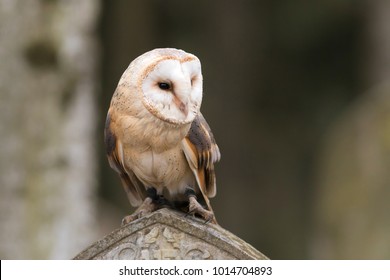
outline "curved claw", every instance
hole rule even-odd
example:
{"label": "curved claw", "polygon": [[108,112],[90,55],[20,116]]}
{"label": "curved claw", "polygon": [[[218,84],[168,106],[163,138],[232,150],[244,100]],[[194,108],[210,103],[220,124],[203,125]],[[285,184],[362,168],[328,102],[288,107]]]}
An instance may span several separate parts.
{"label": "curved claw", "polygon": [[138,219],[147,215],[151,213],[157,209],[157,206],[151,197],[147,197],[143,202],[136,210],[133,214],[126,216],[122,219],[122,221],[121,225],[123,226]]}
{"label": "curved claw", "polygon": [[189,209],[188,214],[197,214],[202,217],[205,221],[205,223],[211,222],[215,224],[216,224],[216,222],[214,214],[212,211],[204,209],[201,204],[197,201],[195,196],[190,196],[189,199]]}

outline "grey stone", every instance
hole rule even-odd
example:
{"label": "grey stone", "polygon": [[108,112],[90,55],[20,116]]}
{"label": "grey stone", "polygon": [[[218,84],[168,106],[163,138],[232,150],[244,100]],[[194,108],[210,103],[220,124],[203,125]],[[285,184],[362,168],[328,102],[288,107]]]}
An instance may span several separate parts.
{"label": "grey stone", "polygon": [[139,260],[162,259],[269,259],[253,247],[228,231],[217,225],[212,224],[177,211],[169,209],[161,209],[115,230],[110,234],[96,242],[77,255],[74,259],[135,259]]}

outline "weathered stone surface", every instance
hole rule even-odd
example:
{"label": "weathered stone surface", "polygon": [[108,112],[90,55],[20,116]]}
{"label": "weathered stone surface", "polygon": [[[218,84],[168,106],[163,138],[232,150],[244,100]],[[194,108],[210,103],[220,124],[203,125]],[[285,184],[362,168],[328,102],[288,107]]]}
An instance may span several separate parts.
{"label": "weathered stone surface", "polygon": [[148,216],[135,221],[114,231],[110,234],[90,246],[75,257],[74,259],[266,259],[268,258],[250,245],[231,233],[217,225],[206,223],[202,220],[188,216],[183,213],[167,209],[161,209]]}

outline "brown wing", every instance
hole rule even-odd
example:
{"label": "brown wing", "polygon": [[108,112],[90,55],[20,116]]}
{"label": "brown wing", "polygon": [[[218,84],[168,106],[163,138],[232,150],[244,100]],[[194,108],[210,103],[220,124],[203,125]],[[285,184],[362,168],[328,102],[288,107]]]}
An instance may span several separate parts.
{"label": "brown wing", "polygon": [[123,161],[123,153],[122,144],[115,134],[112,128],[114,123],[113,119],[109,109],[105,125],[104,136],[104,140],[106,148],[107,157],[110,165],[120,176],[121,181],[130,202],[133,207],[136,207],[140,205],[145,197],[145,188],[132,171],[125,168]]}
{"label": "brown wing", "polygon": [[198,115],[195,119],[192,124],[188,134],[182,142],[183,150],[189,164],[195,176],[201,192],[209,208],[211,208],[208,201],[207,197],[214,197],[216,194],[216,183],[214,167],[214,163],[220,160],[220,152],[210,128],[200,111]]}

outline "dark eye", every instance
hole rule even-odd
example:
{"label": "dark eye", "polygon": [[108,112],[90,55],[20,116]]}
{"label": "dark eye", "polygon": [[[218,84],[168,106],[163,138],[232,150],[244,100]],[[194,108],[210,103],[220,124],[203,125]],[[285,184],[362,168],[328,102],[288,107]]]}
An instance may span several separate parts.
{"label": "dark eye", "polygon": [[169,90],[171,89],[171,85],[168,83],[163,82],[159,82],[158,85],[160,89],[165,90]]}

